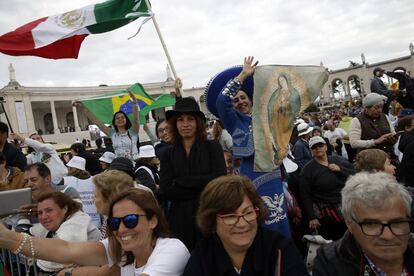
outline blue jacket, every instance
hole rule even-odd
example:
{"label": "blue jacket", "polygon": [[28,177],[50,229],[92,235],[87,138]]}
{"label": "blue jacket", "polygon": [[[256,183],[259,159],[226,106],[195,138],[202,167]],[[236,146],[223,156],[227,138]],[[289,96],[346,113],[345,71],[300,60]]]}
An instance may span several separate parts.
{"label": "blue jacket", "polygon": [[301,138],[299,138],[294,146],[293,150],[293,154],[295,158],[295,161],[301,169],[310,161],[313,159],[311,151],[309,148],[309,146],[308,142],[307,142]]}
{"label": "blue jacket", "polygon": [[240,169],[240,174],[244,175],[251,179],[257,190],[258,194],[262,197],[269,212],[268,216],[265,220],[265,227],[272,230],[277,230],[286,236],[290,236],[290,232],[287,217],[286,206],[281,178],[280,170],[278,169],[272,172],[260,172],[254,171],[254,147],[252,123],[252,118],[245,114],[239,112],[234,109],[231,95],[224,91],[234,91],[233,96],[238,90],[230,86],[235,83],[230,80],[218,97],[216,103],[218,113],[223,124],[232,137],[233,141],[233,156],[242,158]]}

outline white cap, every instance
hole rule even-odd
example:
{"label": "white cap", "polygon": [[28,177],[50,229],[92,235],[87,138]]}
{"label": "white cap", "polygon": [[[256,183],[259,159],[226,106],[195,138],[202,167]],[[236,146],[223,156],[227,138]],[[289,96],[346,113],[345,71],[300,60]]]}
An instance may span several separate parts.
{"label": "white cap", "polygon": [[155,152],[154,147],[151,145],[144,145],[139,148],[139,154],[138,158],[148,158],[157,156],[155,154]]}
{"label": "white cap", "polygon": [[86,160],[83,158],[78,156],[74,156],[66,165],[68,167],[76,168],[80,170],[85,170]]}
{"label": "white cap", "polygon": [[311,127],[306,123],[300,123],[297,127],[298,132],[298,136],[300,136],[310,133],[313,129],[313,127]]}
{"label": "white cap", "polygon": [[303,123],[304,123],[306,122],[302,119],[300,118],[296,120],[294,124],[297,125]]}
{"label": "white cap", "polygon": [[115,158],[115,154],[109,151],[105,152],[99,159],[99,161],[101,161],[106,163],[111,164],[114,158]]}
{"label": "white cap", "polygon": [[313,136],[315,137],[311,137],[309,141],[309,148],[311,148],[316,144],[326,144],[326,142],[322,137],[318,136]]}

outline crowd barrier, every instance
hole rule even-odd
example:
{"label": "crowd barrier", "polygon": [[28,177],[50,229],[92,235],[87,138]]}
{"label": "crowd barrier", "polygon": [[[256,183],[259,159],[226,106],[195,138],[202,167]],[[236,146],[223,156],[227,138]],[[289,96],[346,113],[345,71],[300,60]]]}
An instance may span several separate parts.
{"label": "crowd barrier", "polygon": [[17,255],[5,249],[1,249],[0,260],[2,264],[2,272],[0,266],[0,276],[39,276],[36,265],[34,264],[29,265],[29,260],[24,256],[19,254]]}

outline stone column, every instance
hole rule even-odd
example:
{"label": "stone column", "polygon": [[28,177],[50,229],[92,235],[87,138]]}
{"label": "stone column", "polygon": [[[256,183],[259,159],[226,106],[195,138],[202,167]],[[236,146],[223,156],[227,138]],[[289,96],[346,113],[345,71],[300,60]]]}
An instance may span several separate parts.
{"label": "stone column", "polygon": [[78,119],[77,110],[76,106],[72,106],[73,115],[75,127],[75,130],[76,132],[81,131],[81,128],[80,128]]}
{"label": "stone column", "polygon": [[29,96],[25,95],[27,96],[23,96],[23,101],[25,108],[26,114],[26,118],[28,130],[28,134],[30,134],[36,131],[33,114],[33,112],[30,99]]}
{"label": "stone column", "polygon": [[57,118],[56,113],[54,102],[55,101],[50,101],[50,103],[52,118],[53,124],[54,134],[59,134],[60,132],[58,128]]}

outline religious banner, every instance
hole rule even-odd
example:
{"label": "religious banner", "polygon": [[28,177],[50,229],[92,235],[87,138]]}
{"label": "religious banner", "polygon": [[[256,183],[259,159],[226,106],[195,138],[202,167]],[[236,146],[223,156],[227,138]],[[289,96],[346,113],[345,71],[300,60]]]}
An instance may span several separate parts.
{"label": "religious banner", "polygon": [[294,122],[298,113],[304,111],[321,93],[323,87],[328,78],[328,74],[325,67],[319,66],[296,66],[276,65],[258,66],[254,74],[253,113],[253,131],[255,151],[254,167],[255,171],[268,172],[275,170],[280,164],[288,152],[288,145],[294,126]]}

